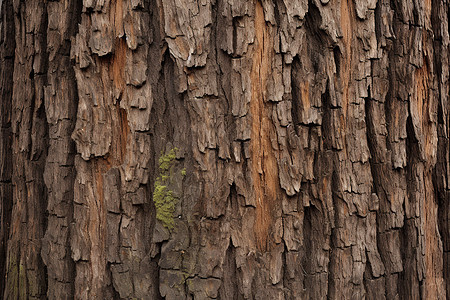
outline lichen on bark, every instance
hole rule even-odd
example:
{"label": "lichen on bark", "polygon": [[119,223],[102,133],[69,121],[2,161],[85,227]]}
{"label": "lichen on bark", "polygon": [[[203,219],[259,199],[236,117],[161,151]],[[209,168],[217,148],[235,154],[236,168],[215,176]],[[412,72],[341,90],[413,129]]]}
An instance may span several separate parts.
{"label": "lichen on bark", "polygon": [[176,154],[177,148],[173,148],[166,154],[160,156],[159,161],[159,171],[160,173],[155,182],[153,196],[153,201],[155,205],[156,211],[156,219],[162,223],[164,227],[165,227],[171,231],[173,230],[175,225],[174,221],[173,216],[178,199],[174,196],[174,192],[168,187],[172,179],[171,172],[176,158]]}

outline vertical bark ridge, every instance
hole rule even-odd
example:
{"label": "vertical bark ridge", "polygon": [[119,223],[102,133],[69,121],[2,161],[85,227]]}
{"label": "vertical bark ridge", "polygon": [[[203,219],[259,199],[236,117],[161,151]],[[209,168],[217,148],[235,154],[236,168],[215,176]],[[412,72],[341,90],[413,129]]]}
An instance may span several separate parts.
{"label": "vertical bark ridge", "polygon": [[14,16],[12,6],[10,1],[3,1],[0,5],[1,20],[0,27],[0,32],[9,32],[9,34],[2,34],[0,38],[0,57],[1,61],[0,82],[0,95],[1,99],[0,114],[0,140],[1,138],[0,150],[0,221],[0,291],[4,291],[6,282],[6,268],[7,248],[10,231],[11,217],[13,205],[13,193],[12,174],[13,170],[12,155],[12,130],[11,126],[12,108],[13,80],[15,41],[15,35]]}
{"label": "vertical bark ridge", "polygon": [[340,124],[339,129],[345,131],[346,129],[345,120],[343,124],[342,122],[347,115],[347,111],[348,107],[350,94],[349,93],[349,85],[351,81],[352,72],[353,48],[353,41],[354,27],[355,13],[353,5],[353,1],[341,0],[340,13],[340,26],[342,31],[343,53],[343,58],[340,64],[340,73],[338,78],[342,81],[342,102],[343,114],[344,118],[342,119]]}
{"label": "vertical bark ridge", "polygon": [[255,10],[255,47],[253,55],[252,70],[250,75],[251,79],[252,96],[250,102],[250,111],[252,115],[251,153],[252,175],[253,185],[255,190],[256,210],[256,216],[254,228],[257,246],[260,251],[266,251],[273,241],[268,240],[270,229],[273,223],[272,211],[277,207],[279,183],[278,178],[278,171],[275,154],[272,148],[273,131],[270,119],[270,104],[266,96],[267,84],[273,54],[273,50],[271,46],[273,44],[272,35],[269,28],[266,24],[262,4],[257,0]]}
{"label": "vertical bark ridge", "polygon": [[47,123],[49,124],[49,155],[47,156],[44,174],[45,183],[48,190],[48,224],[43,241],[43,247],[41,255],[48,271],[48,286],[47,297],[51,299],[71,299],[74,295],[74,274],[75,270],[70,248],[70,227],[73,220],[73,202],[75,171],[74,167],[75,149],[71,136],[76,120],[78,96],[76,86],[75,76],[70,58],[70,39],[74,37],[78,29],[77,22],[81,16],[81,8],[76,1],[57,1],[48,3],[47,10],[49,16],[49,25],[47,29],[47,50],[49,54],[49,64],[47,72],[48,83],[45,87],[45,102]]}
{"label": "vertical bark ridge", "polygon": [[[14,167],[12,177],[13,192],[12,197],[13,206],[11,220],[10,234],[7,247],[6,270],[6,283],[4,292],[4,298],[29,298],[33,299],[45,297],[47,289],[47,278],[46,269],[40,256],[42,241],[47,223],[44,213],[47,202],[47,191],[44,183],[42,171],[44,167],[47,154],[48,128],[45,117],[44,96],[43,86],[47,83],[46,69],[48,65],[48,56],[46,48],[47,15],[45,3],[38,1],[25,2],[13,6],[14,14],[16,46],[15,53],[21,53],[15,56],[14,64],[11,119],[12,137],[12,154],[10,158]],[[32,18],[26,18],[33,13],[37,14]]]}
{"label": "vertical bark ridge", "polygon": [[84,3],[80,29],[72,46],[72,55],[76,62],[75,71],[79,96],[78,113],[77,123],[72,136],[81,155],[75,161],[77,176],[75,183],[75,193],[74,230],[71,239],[72,256],[76,263],[75,297],[143,297],[155,289],[154,285],[147,272],[151,273],[150,258],[150,242],[146,242],[150,229],[141,230],[142,219],[151,218],[147,183],[150,152],[149,120],[153,101],[151,84],[147,72],[147,61],[149,45],[152,41],[149,19],[149,3],[115,1],[102,5],[92,2]]}

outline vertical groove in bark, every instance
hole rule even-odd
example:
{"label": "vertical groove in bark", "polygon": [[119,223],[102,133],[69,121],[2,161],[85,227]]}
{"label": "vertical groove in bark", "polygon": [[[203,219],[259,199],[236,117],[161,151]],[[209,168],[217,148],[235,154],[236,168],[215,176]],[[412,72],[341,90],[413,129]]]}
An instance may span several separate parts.
{"label": "vertical groove in bark", "polygon": [[[449,20],[449,8],[448,3],[437,1],[432,1],[431,6],[431,16],[432,28],[434,33],[433,48],[435,53],[433,63],[438,83],[438,87],[437,92],[439,99],[437,110],[437,134],[438,136],[436,165],[433,171],[433,184],[435,191],[435,197],[438,210],[438,228],[440,236],[442,240],[443,262],[443,276],[447,299],[450,297],[450,215],[449,171],[450,171],[448,128],[449,121],[448,110],[448,100],[449,90],[448,86],[449,72],[448,48],[449,40],[448,24]],[[443,25],[447,23],[447,26]]]}

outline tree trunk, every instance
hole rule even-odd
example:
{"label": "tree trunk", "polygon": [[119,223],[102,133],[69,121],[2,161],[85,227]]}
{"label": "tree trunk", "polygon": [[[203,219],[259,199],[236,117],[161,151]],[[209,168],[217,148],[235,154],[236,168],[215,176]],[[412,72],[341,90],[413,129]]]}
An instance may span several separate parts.
{"label": "tree trunk", "polygon": [[450,296],[449,40],[449,3],[445,0],[408,1],[404,0],[254,0],[192,0],[40,1],[0,0],[0,126],[0,290],[4,299],[48,298],[53,299],[356,299],[445,299]]}

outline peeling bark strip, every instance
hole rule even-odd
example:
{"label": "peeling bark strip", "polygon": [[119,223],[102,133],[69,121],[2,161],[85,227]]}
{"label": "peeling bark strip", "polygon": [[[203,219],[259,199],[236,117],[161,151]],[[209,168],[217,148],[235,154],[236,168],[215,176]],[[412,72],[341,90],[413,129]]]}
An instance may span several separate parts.
{"label": "peeling bark strip", "polygon": [[209,1],[97,0],[21,1],[0,1],[0,289],[3,299],[218,299],[445,299],[450,297],[450,248],[449,49],[448,17],[450,5],[447,1],[358,0],[319,1],[315,0]]}
{"label": "peeling bark strip", "polygon": [[278,172],[275,154],[272,148],[271,141],[274,137],[273,126],[270,120],[271,107],[266,96],[267,90],[268,78],[270,74],[270,67],[274,51],[271,46],[273,43],[273,33],[270,32],[270,27],[265,24],[263,7],[260,2],[256,2],[255,13],[255,37],[253,57],[251,73],[251,91],[250,110],[252,119],[251,130],[251,160],[252,168],[251,175],[255,191],[256,209],[256,218],[254,227],[256,242],[259,250],[266,252],[270,238],[270,230],[273,225],[273,218],[272,213],[275,209],[277,204],[279,187]]}

